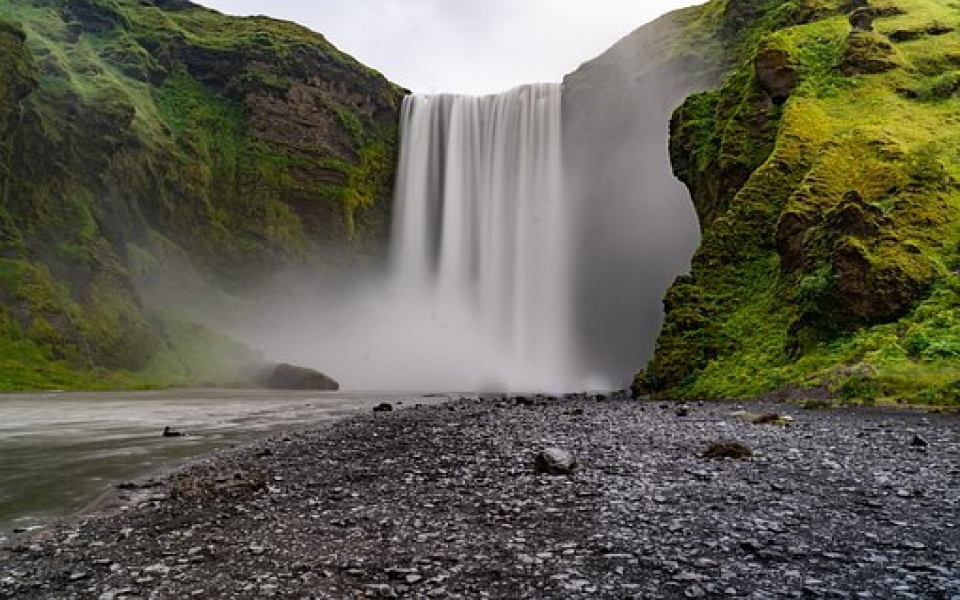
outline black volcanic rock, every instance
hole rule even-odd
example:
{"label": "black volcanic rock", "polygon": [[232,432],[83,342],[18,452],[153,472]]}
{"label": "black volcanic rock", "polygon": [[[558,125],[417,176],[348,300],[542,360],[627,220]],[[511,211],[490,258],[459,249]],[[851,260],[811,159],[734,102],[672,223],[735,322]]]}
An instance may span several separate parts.
{"label": "black volcanic rock", "polygon": [[335,391],[339,390],[339,383],[321,372],[308,368],[284,363],[280,363],[266,368],[258,378],[258,382],[265,387],[272,389],[285,390],[302,390]]}

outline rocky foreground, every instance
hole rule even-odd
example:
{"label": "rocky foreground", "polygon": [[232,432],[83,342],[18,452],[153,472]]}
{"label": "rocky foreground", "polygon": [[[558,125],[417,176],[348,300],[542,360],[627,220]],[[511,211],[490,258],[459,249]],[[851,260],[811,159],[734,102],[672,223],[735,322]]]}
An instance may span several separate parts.
{"label": "rocky foreground", "polygon": [[[747,405],[753,416],[730,404],[682,407],[623,400],[572,399],[515,401],[463,400],[445,405],[375,413],[316,430],[283,436],[205,459],[163,481],[127,485],[118,494],[137,506],[54,529],[0,551],[0,598],[366,597],[616,598],[749,597],[960,598],[960,416],[874,409],[803,410],[796,406]],[[738,441],[754,453],[748,458],[704,458],[703,453],[718,440]],[[569,466],[567,452],[577,460],[572,474],[553,475]],[[765,412],[794,417],[759,419]]]}

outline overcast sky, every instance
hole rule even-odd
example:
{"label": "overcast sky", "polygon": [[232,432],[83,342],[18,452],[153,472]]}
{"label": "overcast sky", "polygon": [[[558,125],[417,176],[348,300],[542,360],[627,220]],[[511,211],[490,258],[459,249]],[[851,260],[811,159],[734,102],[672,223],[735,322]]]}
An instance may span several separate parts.
{"label": "overcast sky", "polygon": [[561,80],[562,76],[598,54],[641,25],[675,8],[702,3],[696,0],[195,0],[199,3],[230,14],[262,14],[295,21],[324,34],[337,47],[386,75],[389,79],[416,92],[494,93],[525,83]]}

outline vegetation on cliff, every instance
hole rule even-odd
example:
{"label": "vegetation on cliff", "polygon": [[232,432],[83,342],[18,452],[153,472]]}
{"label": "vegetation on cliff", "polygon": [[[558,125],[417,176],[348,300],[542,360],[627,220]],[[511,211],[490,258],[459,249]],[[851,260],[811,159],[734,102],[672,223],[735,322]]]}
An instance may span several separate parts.
{"label": "vegetation on cliff", "polygon": [[729,2],[714,1],[707,7],[722,13],[718,35],[727,49],[731,67],[720,88],[689,98],[675,113],[671,126],[671,156],[676,174],[689,186],[702,224],[703,241],[690,274],[679,279],[665,298],[667,318],[654,359],[636,385],[679,397],[753,396],[786,388],[813,388],[847,399],[866,401],[889,399],[946,403],[960,403],[960,152],[960,9],[950,0],[820,0]]}
{"label": "vegetation on cliff", "polygon": [[10,0],[0,7],[0,389],[236,381],[238,370],[198,359],[200,346],[234,359],[245,353],[230,341],[146,310],[145,295],[189,296],[200,285],[229,295],[262,283],[283,267],[326,268],[378,253],[384,237],[392,180],[400,90],[331,46],[319,35],[296,25],[262,18],[234,18],[179,0]]}

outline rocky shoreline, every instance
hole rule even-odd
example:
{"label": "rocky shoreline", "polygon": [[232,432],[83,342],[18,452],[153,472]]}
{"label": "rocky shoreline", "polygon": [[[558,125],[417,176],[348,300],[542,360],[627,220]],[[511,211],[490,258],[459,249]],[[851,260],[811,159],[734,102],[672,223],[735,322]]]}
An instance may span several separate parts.
{"label": "rocky shoreline", "polygon": [[[201,460],[164,479],[123,486],[107,515],[89,516],[14,542],[0,551],[0,598],[375,597],[496,598],[675,598],[718,597],[959,598],[960,582],[960,418],[955,414],[872,408],[804,410],[795,405],[749,404],[709,404],[686,407],[622,399],[570,398],[559,400],[527,398],[501,401],[471,399],[360,416],[317,429],[272,438]],[[721,440],[740,442],[754,454],[742,460],[704,458],[707,447]],[[571,455],[577,464],[567,476],[543,467],[536,455],[550,447]],[[792,418],[754,420],[773,414]]]}

